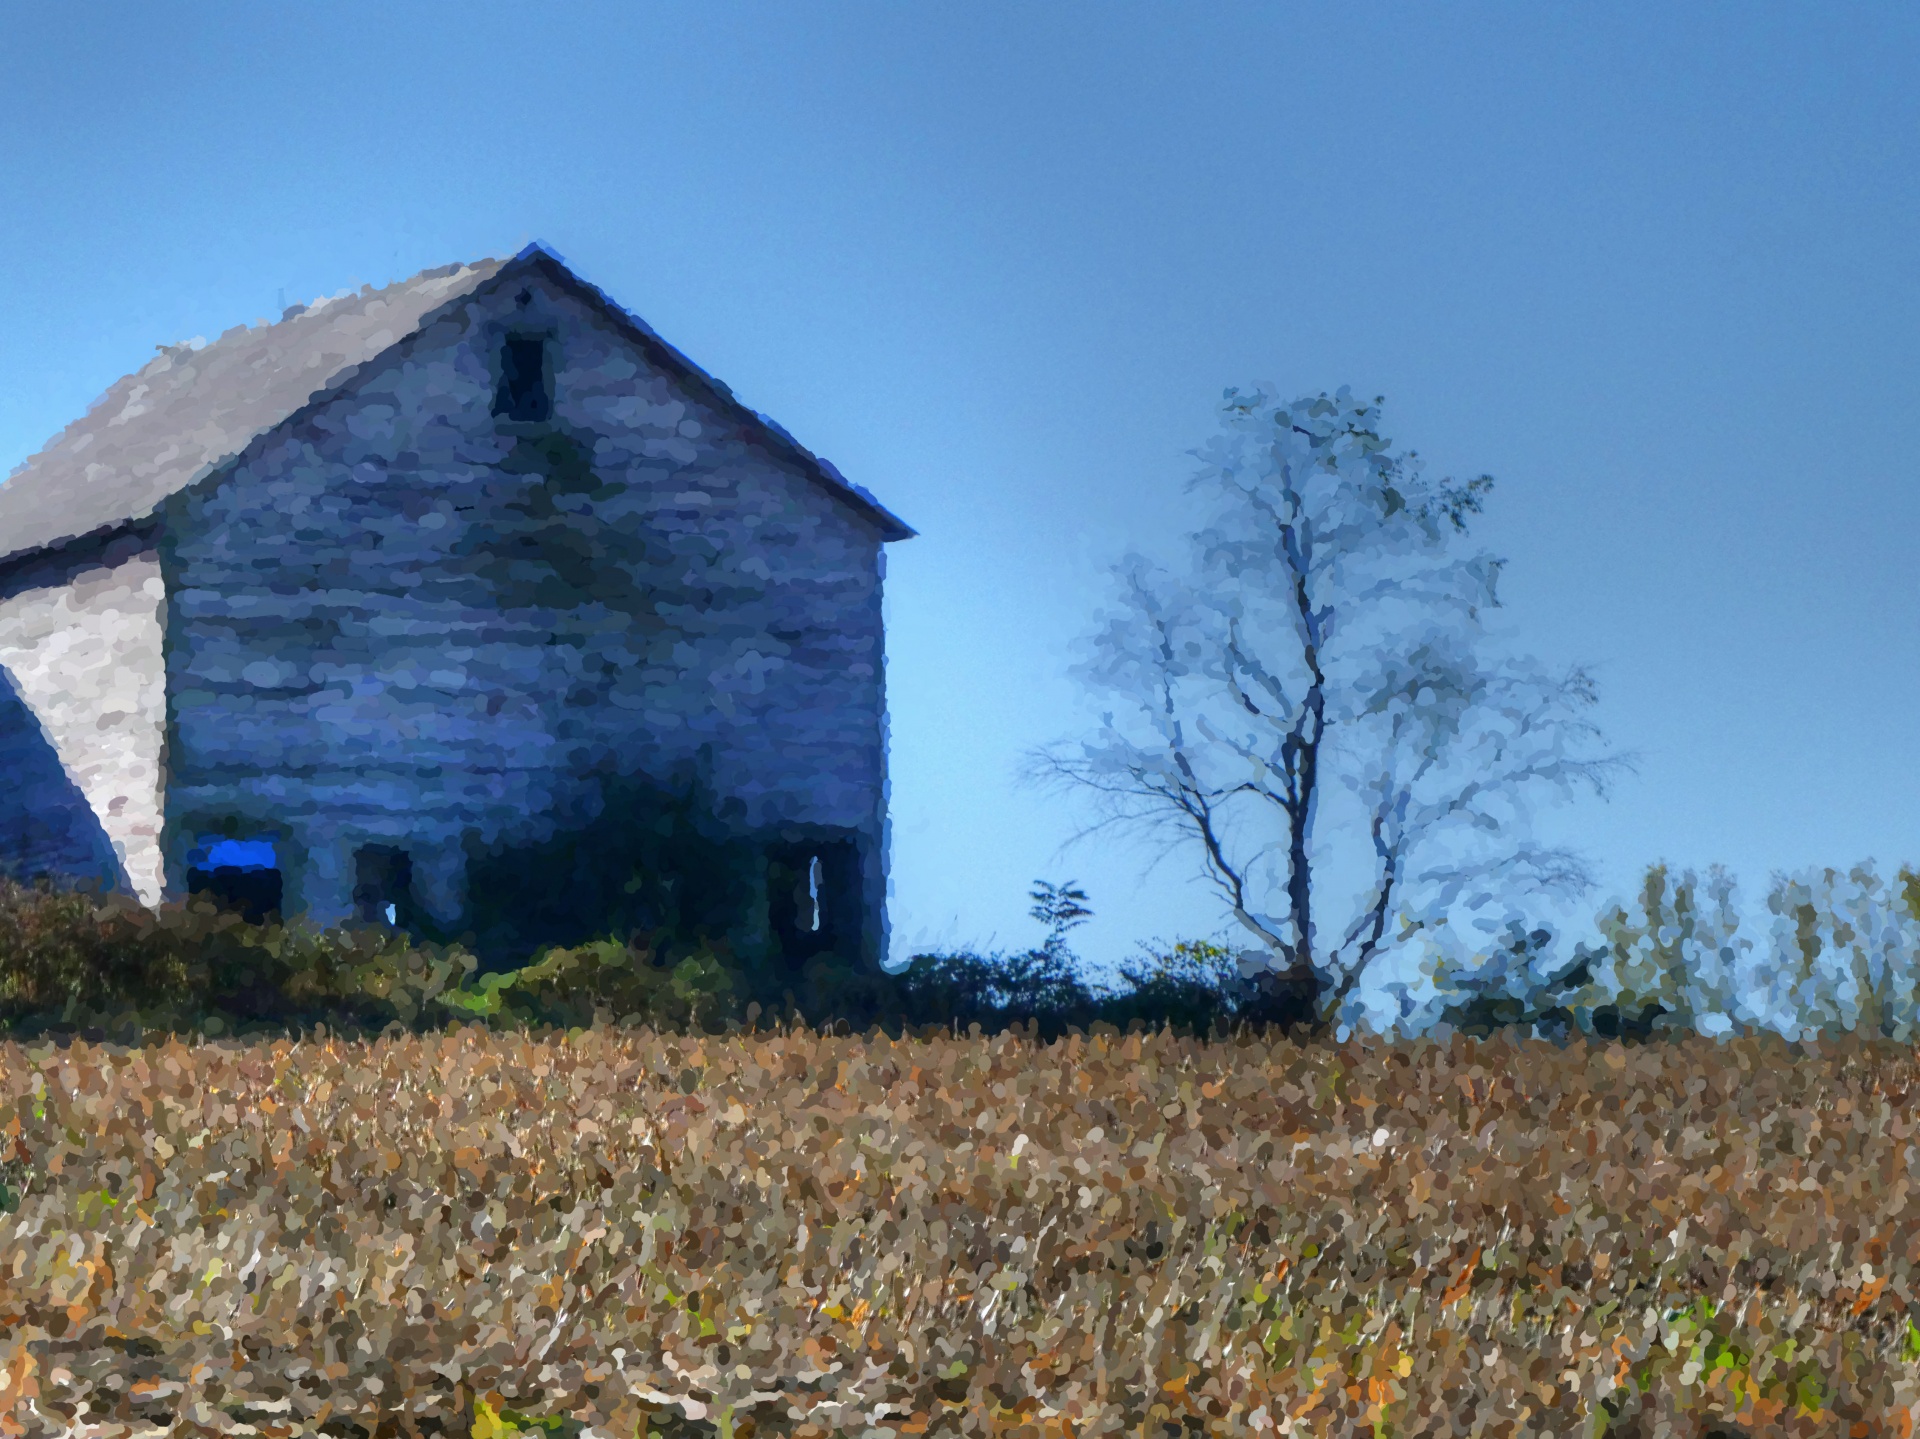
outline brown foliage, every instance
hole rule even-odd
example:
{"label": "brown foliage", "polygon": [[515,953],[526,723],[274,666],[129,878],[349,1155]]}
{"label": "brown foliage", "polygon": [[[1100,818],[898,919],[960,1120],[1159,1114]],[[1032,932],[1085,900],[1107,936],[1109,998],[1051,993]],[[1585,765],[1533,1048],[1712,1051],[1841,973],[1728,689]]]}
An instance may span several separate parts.
{"label": "brown foliage", "polygon": [[1909,1433],[1920,1390],[1908,1340],[1920,1230],[1913,1205],[1914,1053],[1887,1044],[1801,1049],[1770,1040],[1662,1045],[1205,1043],[1166,1036],[893,1040],[794,1033],[698,1038],[596,1030],[540,1037],[461,1031],[442,1036],[0,1051],[0,1409],[7,1432],[128,1433],[150,1421],[210,1432],[500,1436],[522,1415],[626,1439],[640,1428],[741,1434],[1489,1434]]}

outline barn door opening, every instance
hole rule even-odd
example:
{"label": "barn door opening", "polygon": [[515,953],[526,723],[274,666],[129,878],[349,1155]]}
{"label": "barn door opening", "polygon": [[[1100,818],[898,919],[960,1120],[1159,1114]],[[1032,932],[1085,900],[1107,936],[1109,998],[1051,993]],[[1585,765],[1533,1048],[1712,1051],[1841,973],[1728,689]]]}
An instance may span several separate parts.
{"label": "barn door opening", "polygon": [[851,838],[775,843],[768,850],[768,894],[770,927],[776,950],[789,966],[797,967],[822,954],[832,954],[851,959],[857,951],[863,916],[857,846]]}
{"label": "barn door opening", "polygon": [[278,918],[283,908],[283,878],[274,840],[256,837],[252,839],[222,839],[203,843],[190,853],[187,872],[188,895],[207,898],[222,909],[237,912],[250,923],[261,924]]}
{"label": "barn door opening", "polygon": [[356,883],[353,897],[356,916],[362,924],[406,927],[411,921],[412,897],[412,861],[406,850],[383,844],[371,844],[361,847],[355,854]]}

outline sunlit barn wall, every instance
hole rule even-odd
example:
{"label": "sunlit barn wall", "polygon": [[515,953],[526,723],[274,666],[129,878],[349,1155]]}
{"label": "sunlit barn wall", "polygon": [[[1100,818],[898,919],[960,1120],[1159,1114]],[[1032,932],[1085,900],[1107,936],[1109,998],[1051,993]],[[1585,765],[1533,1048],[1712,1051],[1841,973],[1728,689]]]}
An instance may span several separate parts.
{"label": "sunlit barn wall", "polygon": [[0,863],[18,878],[55,875],[95,880],[126,890],[150,905],[161,897],[162,757],[164,587],[156,556],[148,539],[125,534],[109,542],[83,544],[17,561],[0,573],[0,665],[5,672],[0,708]]}

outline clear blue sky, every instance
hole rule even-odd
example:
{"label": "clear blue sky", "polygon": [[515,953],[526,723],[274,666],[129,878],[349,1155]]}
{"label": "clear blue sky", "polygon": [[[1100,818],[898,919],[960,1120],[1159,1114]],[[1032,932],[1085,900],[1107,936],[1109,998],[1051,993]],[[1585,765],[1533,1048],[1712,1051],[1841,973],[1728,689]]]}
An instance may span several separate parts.
{"label": "clear blue sky", "polygon": [[1108,962],[1143,937],[1206,934],[1218,916],[1177,858],[1142,878],[1139,855],[1108,843],[1056,854],[1074,819],[1013,780],[1022,750],[1075,729],[1079,702],[1063,671],[1113,553],[1178,529],[1188,460],[1229,383],[1385,394],[1391,431],[1444,471],[1499,479],[1481,537],[1508,557],[1509,619],[1538,654],[1598,663],[1609,733],[1645,759],[1614,799],[1555,819],[1623,893],[1647,860],[1730,863],[1754,886],[1774,867],[1919,859],[1920,513],[1914,432],[1920,379],[1920,11],[1910,6],[419,5],[0,5],[0,234],[9,279],[0,352],[0,472],[20,461],[154,347],[275,314],[283,304],[541,240],[922,530],[889,556],[896,943],[1030,941],[1024,890],[1035,876],[1081,879],[1098,913],[1081,950]]}

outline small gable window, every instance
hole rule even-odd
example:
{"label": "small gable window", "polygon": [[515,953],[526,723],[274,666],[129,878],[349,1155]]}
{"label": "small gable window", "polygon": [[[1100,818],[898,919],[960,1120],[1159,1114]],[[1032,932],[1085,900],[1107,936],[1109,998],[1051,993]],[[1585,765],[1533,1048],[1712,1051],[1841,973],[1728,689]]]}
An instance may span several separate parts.
{"label": "small gable window", "polygon": [[503,343],[500,360],[500,379],[493,410],[496,417],[514,421],[547,421],[551,414],[551,401],[547,370],[546,341],[539,336],[510,336]]}

